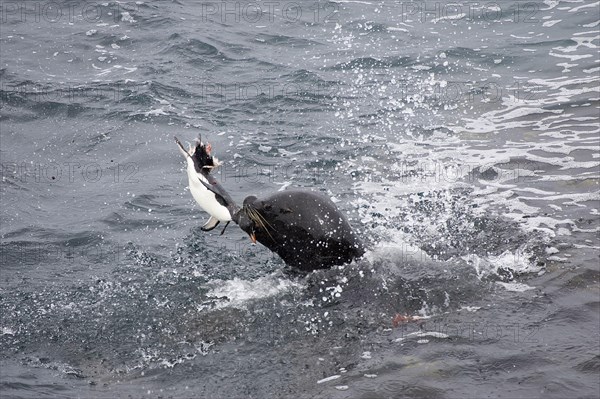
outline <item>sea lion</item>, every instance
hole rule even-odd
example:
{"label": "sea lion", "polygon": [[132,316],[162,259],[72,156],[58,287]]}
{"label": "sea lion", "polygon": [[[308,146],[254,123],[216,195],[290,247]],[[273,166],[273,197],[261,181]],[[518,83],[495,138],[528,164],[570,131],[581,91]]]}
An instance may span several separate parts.
{"label": "sea lion", "polygon": [[233,220],[248,234],[253,242],[259,242],[280,256],[288,265],[304,271],[309,271],[343,264],[363,255],[365,251],[362,243],[352,229],[348,221],[331,200],[322,194],[306,190],[287,190],[260,198],[251,195],[245,199],[242,208],[233,216]]}

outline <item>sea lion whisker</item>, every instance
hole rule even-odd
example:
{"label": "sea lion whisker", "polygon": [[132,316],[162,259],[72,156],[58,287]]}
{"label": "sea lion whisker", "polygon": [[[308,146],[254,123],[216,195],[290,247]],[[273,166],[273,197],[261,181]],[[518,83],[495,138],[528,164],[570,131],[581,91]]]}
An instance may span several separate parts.
{"label": "sea lion whisker", "polygon": [[248,212],[249,217],[257,224],[262,228],[266,230],[267,230],[265,225],[264,224],[263,219],[262,219],[257,211],[251,208],[249,208],[247,212]]}
{"label": "sea lion whisker", "polygon": [[260,219],[264,226],[266,223],[266,226],[270,227],[272,230],[273,228],[269,222],[265,219],[263,215],[262,215],[256,210],[254,210],[254,211],[259,219]]}
{"label": "sea lion whisker", "polygon": [[258,212],[257,211],[257,215],[261,220],[261,222],[267,232],[268,232],[268,228],[274,230],[273,226],[265,219],[265,217]]}
{"label": "sea lion whisker", "polygon": [[274,241],[275,241],[274,237],[270,234],[268,226],[269,227],[273,230],[273,228],[267,220],[255,209],[249,206],[246,207],[246,212],[250,218],[252,220],[260,227],[266,231],[270,238]]}

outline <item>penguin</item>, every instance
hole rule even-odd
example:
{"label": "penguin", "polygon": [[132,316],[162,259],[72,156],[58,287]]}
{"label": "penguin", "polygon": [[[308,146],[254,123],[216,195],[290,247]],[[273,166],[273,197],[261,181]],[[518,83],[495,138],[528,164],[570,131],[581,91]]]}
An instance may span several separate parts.
{"label": "penguin", "polygon": [[201,208],[210,215],[208,221],[201,227],[202,231],[210,231],[217,227],[221,221],[226,223],[220,235],[222,235],[236,213],[238,212],[239,208],[228,194],[211,174],[212,170],[220,165],[219,160],[211,155],[211,145],[202,143],[201,136],[199,136],[192,145],[191,143],[187,151],[177,137],[174,137],[180,151],[186,159],[187,165],[186,171],[188,178],[190,191],[193,197]]}

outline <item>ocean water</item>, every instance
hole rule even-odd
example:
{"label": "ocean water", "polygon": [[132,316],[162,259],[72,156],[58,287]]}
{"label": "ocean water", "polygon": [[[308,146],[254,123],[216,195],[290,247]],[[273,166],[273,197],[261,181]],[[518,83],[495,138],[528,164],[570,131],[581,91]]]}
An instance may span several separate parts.
{"label": "ocean water", "polygon": [[[1,1],[0,220],[0,395],[4,398],[64,397],[69,398],[482,398],[597,398],[600,394],[600,52],[600,3],[594,0],[477,2],[327,1],[234,2],[186,1],[89,2],[84,1]],[[290,273],[280,259],[261,246],[254,246],[238,227],[206,233],[199,230],[208,216],[194,204],[173,135],[190,142],[200,133],[223,163],[216,176],[239,204],[245,196],[300,186],[330,195],[368,245],[367,255],[351,264],[300,276]]]}

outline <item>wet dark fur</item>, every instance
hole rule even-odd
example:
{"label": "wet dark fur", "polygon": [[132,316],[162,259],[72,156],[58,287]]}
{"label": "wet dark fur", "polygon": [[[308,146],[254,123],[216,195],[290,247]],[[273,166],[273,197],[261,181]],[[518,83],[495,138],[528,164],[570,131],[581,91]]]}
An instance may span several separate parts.
{"label": "wet dark fur", "polygon": [[315,192],[299,190],[290,190],[276,193],[270,196],[258,199],[252,195],[245,199],[243,208],[237,213],[234,219],[247,234],[255,234],[257,241],[276,253],[289,265],[304,271],[310,271],[347,263],[364,254],[364,246],[353,231],[346,218],[328,198]]}

